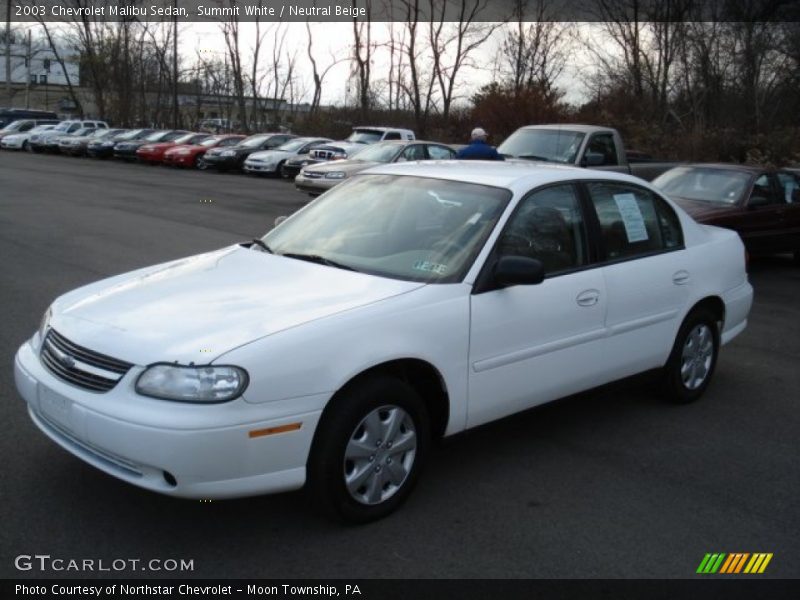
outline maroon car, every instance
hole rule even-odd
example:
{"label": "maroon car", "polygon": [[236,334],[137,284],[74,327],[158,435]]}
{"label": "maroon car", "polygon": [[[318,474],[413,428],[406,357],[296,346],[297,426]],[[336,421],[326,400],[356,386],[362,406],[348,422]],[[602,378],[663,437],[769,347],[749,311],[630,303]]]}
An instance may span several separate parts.
{"label": "maroon car", "polygon": [[776,170],[753,166],[724,164],[689,164],[670,169],[652,181],[652,184],[674,200],[699,222],[737,230],[751,255],[793,252],[796,261],[800,262],[800,175],[789,170]]}

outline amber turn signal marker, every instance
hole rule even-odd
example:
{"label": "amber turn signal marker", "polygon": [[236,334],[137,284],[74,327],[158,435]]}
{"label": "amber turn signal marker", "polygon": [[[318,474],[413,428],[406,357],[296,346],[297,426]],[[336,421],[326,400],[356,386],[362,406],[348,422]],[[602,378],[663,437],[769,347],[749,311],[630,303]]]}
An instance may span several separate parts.
{"label": "amber turn signal marker", "polygon": [[300,422],[274,427],[256,430],[252,430],[248,432],[248,436],[252,438],[265,436],[280,433],[297,430],[301,428],[302,424],[303,423]]}

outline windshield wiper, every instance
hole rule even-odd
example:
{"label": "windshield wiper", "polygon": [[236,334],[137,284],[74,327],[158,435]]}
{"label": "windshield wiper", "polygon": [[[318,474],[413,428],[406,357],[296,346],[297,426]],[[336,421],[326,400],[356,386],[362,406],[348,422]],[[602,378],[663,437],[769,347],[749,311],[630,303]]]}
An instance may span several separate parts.
{"label": "windshield wiper", "polygon": [[261,239],[257,238],[252,239],[252,243],[251,248],[253,244],[254,245],[258,246],[268,253],[273,254],[273,252],[269,247],[268,245],[264,243]]}
{"label": "windshield wiper", "polygon": [[358,270],[350,266],[339,263],[318,255],[297,253],[284,253],[280,256],[297,259],[342,269],[352,271],[358,272]]}

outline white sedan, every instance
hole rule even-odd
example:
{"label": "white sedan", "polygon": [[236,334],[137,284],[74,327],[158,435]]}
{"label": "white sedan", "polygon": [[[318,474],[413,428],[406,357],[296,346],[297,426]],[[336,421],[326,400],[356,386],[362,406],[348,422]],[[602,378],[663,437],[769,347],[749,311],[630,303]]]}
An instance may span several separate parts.
{"label": "white sedan", "polygon": [[753,295],[745,269],[745,252],[736,232],[698,224],[649,184],[629,176],[561,166],[449,161],[378,166],[331,190],[277,226],[261,239],[113,277],[64,294],[49,307],[36,334],[17,351],[15,381],[35,424],[56,443],[104,472],[153,491],[189,498],[228,498],[309,487],[315,498],[345,520],[364,522],[390,514],[409,494],[428,455],[431,441],[576,392],[651,369],[661,369],[664,394],[675,403],[695,401],[709,385],[721,347],[745,329]]}
{"label": "white sedan", "polygon": [[55,128],[56,124],[46,124],[37,126],[25,132],[4,136],[0,141],[0,148],[5,149],[28,151],[28,142],[31,136]]}

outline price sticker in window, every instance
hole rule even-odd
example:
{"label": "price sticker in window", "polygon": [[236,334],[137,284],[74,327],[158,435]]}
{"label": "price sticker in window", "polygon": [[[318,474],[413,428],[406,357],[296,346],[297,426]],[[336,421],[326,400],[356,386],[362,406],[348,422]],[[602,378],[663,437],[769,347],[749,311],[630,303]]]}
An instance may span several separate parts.
{"label": "price sticker in window", "polygon": [[634,195],[630,193],[612,195],[616,204],[623,222],[628,240],[631,243],[645,241],[649,239],[643,216]]}

